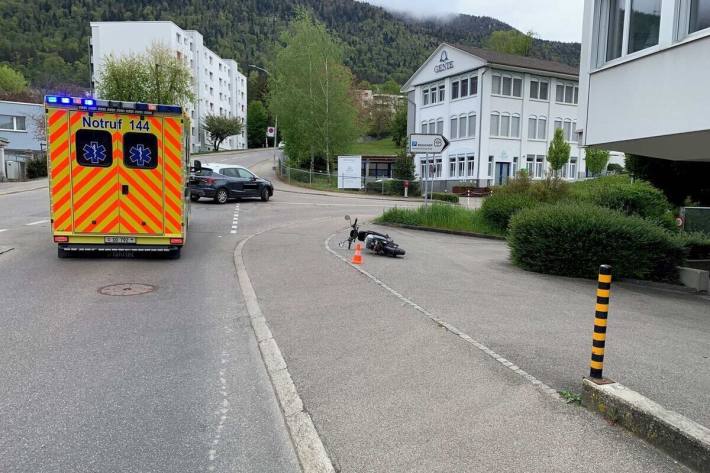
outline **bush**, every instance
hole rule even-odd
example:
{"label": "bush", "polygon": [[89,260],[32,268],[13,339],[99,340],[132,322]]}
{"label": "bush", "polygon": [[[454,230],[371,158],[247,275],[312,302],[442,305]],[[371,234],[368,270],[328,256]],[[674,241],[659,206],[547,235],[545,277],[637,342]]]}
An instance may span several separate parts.
{"label": "bush", "polygon": [[508,240],[513,262],[524,269],[543,273],[575,277],[595,278],[600,264],[611,264],[615,277],[623,277],[664,281],[675,281],[677,277],[677,267],[683,263],[683,248],[678,239],[649,221],[592,205],[566,203],[555,205],[545,205],[523,210],[513,216],[510,223]]}
{"label": "bush", "polygon": [[435,192],[431,193],[431,199],[436,200],[454,203],[459,203],[459,196],[455,194],[450,193],[446,193]]}
{"label": "bush", "polygon": [[670,212],[670,204],[663,193],[644,180],[632,182],[627,176],[608,176],[578,183],[573,186],[573,195],[579,200],[622,212],[628,215],[635,215],[660,221]]}
{"label": "bush", "polygon": [[508,228],[509,222],[512,216],[521,209],[528,208],[538,205],[538,201],[533,197],[527,193],[516,193],[500,192],[497,190],[492,195],[485,199],[482,205],[481,211],[484,218],[488,223],[504,231]]}
{"label": "bush", "polygon": [[710,235],[699,232],[695,232],[691,233],[687,233],[681,234],[678,238],[679,242],[686,249],[687,258],[695,260],[700,259],[710,259]]}
{"label": "bush", "polygon": [[[387,180],[379,182],[368,181],[366,184],[366,192],[395,196],[404,196],[404,185],[403,181],[397,180]],[[420,195],[419,183],[417,182],[410,181],[409,185],[408,196],[413,197]]]}
{"label": "bush", "polygon": [[27,160],[26,169],[28,179],[33,179],[42,177],[46,177],[48,174],[46,157],[38,157]]}
{"label": "bush", "polygon": [[483,219],[480,211],[467,209],[463,207],[438,203],[426,207],[422,206],[416,209],[402,208],[393,208],[385,211],[377,221],[382,222],[425,227],[462,231],[494,235],[501,235],[500,231],[492,227]]}

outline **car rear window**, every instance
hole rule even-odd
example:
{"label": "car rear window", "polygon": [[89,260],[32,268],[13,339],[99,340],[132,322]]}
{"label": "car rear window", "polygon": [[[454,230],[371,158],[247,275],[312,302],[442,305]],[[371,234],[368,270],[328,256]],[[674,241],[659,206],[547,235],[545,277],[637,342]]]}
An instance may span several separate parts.
{"label": "car rear window", "polygon": [[194,172],[194,175],[197,176],[211,176],[213,175],[213,171],[211,169],[202,167],[201,169]]}

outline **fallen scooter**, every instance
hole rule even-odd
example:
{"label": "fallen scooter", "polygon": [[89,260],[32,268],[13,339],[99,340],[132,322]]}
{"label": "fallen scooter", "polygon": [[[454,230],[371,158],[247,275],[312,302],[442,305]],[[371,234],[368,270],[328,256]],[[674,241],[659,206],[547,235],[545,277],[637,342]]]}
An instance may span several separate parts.
{"label": "fallen scooter", "polygon": [[[365,248],[379,255],[384,255],[393,257],[404,256],[406,252],[395,243],[389,235],[367,230],[359,230],[357,217],[351,224],[351,229],[348,238],[338,245],[343,248],[347,242],[348,249],[351,249],[352,243],[356,241],[361,241],[365,243]],[[344,220],[351,222],[350,216],[346,215]]]}

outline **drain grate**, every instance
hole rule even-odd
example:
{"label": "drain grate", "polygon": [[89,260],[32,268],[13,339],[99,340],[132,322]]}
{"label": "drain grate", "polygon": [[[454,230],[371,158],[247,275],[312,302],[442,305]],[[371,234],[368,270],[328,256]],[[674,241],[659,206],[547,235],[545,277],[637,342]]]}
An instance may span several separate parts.
{"label": "drain grate", "polygon": [[136,283],[125,283],[121,284],[109,285],[101,288],[97,291],[101,294],[109,296],[131,296],[144,294],[152,292],[156,290],[158,286]]}

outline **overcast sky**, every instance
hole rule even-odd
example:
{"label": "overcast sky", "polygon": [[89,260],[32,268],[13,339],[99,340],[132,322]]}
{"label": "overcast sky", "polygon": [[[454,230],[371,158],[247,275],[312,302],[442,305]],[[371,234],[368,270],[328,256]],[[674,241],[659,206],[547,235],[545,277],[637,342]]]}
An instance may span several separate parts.
{"label": "overcast sky", "polygon": [[502,21],[524,32],[532,30],[542,39],[581,42],[583,0],[400,0],[363,0],[390,9],[409,12],[418,16],[441,15],[448,13],[462,13],[479,16],[489,16]]}

